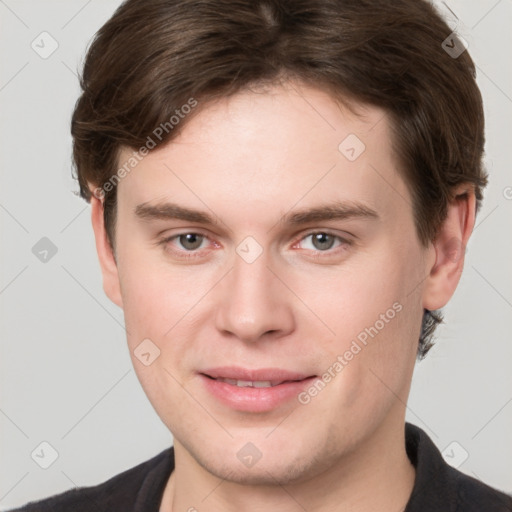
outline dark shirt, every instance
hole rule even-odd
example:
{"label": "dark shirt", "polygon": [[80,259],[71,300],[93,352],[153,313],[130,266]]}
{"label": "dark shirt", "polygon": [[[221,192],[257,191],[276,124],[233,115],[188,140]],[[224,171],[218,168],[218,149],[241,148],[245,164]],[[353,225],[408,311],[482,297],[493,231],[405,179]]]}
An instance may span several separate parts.
{"label": "dark shirt", "polygon": [[[512,498],[453,468],[446,464],[439,451],[424,431],[413,425],[406,423],[406,445],[407,455],[416,469],[416,477],[412,493],[404,512],[499,512],[512,511]],[[168,479],[174,468],[174,450],[172,446],[155,457],[120,474],[97,486],[77,488],[37,502],[32,502],[12,512],[158,512],[163,493]]]}

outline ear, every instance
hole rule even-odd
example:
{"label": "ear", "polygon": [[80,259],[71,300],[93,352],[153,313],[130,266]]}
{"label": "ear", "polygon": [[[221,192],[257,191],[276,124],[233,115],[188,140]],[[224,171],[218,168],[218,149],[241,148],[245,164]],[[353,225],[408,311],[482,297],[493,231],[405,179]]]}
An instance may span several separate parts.
{"label": "ear", "polygon": [[118,269],[114,254],[107,237],[104,224],[103,207],[103,201],[93,194],[91,197],[91,217],[98,256],[103,278],[103,288],[107,296],[117,305],[121,308],[123,308]]}
{"label": "ear", "polygon": [[463,269],[466,246],[474,226],[475,221],[476,199],[472,186],[466,184],[458,187],[455,191],[453,200],[449,204],[447,217],[441,226],[432,247],[435,252],[436,259],[429,272],[423,294],[423,307],[430,311],[439,309],[445,306],[454,293],[459,281]]}

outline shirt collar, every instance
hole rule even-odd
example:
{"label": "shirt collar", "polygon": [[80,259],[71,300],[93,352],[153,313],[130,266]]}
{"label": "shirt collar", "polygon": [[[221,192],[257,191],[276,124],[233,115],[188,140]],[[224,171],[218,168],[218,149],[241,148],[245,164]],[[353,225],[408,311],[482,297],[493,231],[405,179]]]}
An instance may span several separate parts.
{"label": "shirt collar", "polygon": [[404,512],[415,512],[441,510],[445,512],[452,512],[456,510],[457,504],[457,486],[454,480],[453,472],[443,459],[441,454],[427,434],[422,429],[406,422],[405,428],[406,448],[407,454],[416,471],[415,481],[411,495]]}

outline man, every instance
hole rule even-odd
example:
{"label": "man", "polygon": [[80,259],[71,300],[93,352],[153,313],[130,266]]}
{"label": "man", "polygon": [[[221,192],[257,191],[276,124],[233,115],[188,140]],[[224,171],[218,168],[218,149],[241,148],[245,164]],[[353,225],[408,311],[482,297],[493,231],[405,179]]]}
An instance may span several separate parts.
{"label": "man", "polygon": [[427,354],[439,313],[454,293],[463,268],[465,250],[487,180],[482,166],[483,112],[472,61],[457,39],[430,4],[420,0],[328,1],[127,0],[100,30],[85,60],[81,95],[73,116],[74,157],[82,196],[91,203],[93,228],[107,296],[124,310],[128,344],[137,376],[159,416],[173,434],[174,447],[99,486],[74,490],[27,506],[20,510],[253,511],[259,510],[356,511],[512,511],[511,498],[447,466],[426,433],[405,422],[405,409],[416,358]]}

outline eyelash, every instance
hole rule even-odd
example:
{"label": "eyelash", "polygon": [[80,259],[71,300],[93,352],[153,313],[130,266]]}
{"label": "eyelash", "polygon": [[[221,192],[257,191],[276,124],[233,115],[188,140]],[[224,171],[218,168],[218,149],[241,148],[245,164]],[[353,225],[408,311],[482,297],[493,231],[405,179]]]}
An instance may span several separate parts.
{"label": "eyelash", "polygon": [[[293,243],[293,247],[294,247],[307,238],[319,234],[324,234],[332,237],[341,243],[337,247],[325,250],[326,251],[317,250],[313,250],[313,254],[309,255],[314,259],[318,259],[327,256],[331,256],[341,251],[345,250],[352,245],[352,241],[335,234],[327,230],[318,230],[309,232],[304,235],[297,241]],[[201,256],[200,251],[198,249],[190,251],[184,250],[167,249],[167,245],[171,242],[183,236],[190,234],[198,235],[199,236],[206,240],[210,240],[209,237],[199,232],[190,231],[184,232],[164,238],[158,241],[158,245],[164,246],[165,250],[175,255],[182,259],[193,259]]]}

